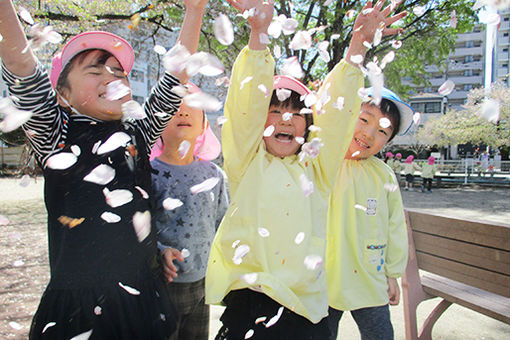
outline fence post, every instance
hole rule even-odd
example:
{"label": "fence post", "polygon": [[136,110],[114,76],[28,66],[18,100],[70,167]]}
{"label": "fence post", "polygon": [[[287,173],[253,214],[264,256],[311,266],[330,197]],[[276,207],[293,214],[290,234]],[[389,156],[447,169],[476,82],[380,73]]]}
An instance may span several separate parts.
{"label": "fence post", "polygon": [[465,158],[465,177],[464,184],[467,184],[468,180],[468,165],[467,158]]}

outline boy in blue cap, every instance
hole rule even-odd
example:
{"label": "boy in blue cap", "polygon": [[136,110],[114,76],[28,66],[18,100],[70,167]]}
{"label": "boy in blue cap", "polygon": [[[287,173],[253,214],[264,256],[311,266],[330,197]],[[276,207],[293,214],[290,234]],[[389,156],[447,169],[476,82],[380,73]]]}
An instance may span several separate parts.
{"label": "boy in blue cap", "polygon": [[[379,105],[375,94],[371,101],[363,103],[350,145],[330,198],[328,217],[326,264],[328,287],[330,339],[337,339],[338,323],[344,311],[350,311],[360,330],[362,339],[394,339],[388,304],[395,305],[399,302],[400,291],[396,278],[401,276],[407,263],[408,245],[407,234],[402,201],[396,178],[391,168],[381,160],[375,157],[394,136],[406,134],[413,122],[413,109],[390,90],[382,88]],[[376,91],[369,90],[370,97]]]}

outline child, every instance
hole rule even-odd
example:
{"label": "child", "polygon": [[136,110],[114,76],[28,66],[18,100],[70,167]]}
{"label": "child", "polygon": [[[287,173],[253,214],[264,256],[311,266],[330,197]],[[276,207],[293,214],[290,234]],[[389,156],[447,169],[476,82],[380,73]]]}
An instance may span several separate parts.
{"label": "child", "polygon": [[404,190],[408,190],[412,191],[413,189],[414,175],[415,171],[420,171],[421,169],[417,164],[413,162],[414,158],[414,156],[413,155],[409,155],[406,159],[404,163],[404,173],[406,177],[405,188]]}
{"label": "child", "polygon": [[[127,88],[129,84],[127,77],[134,62],[134,52],[126,40],[106,32],[86,32],[73,37],[53,60],[50,79],[29,48],[24,52],[27,42],[11,1],[0,1],[0,32],[3,37],[0,47],[4,78],[18,108],[33,112],[33,116],[23,127],[45,178],[45,199],[48,215],[49,256],[51,277],[32,322],[30,339],[69,339],[75,337],[95,339],[166,339],[175,327],[175,313],[169,300],[157,255],[157,246],[149,212],[152,205],[149,154],[151,147],[179,106],[181,99],[170,90],[180,82],[173,75],[165,74],[153,90],[144,107],[146,118],[134,121],[121,121],[123,114],[122,105],[132,99],[129,93],[116,100],[106,99],[108,84],[115,81]],[[187,6],[179,41],[192,52],[196,50],[205,1]]]}
{"label": "child", "polygon": [[[151,157],[158,155],[151,162],[153,170],[152,181],[156,205],[154,217],[158,233],[158,243],[164,259],[163,263],[167,278],[171,283],[169,289],[178,314],[176,331],[171,339],[209,339],[209,306],[205,304],[205,272],[210,249],[215,233],[228,206],[228,200],[222,170],[211,161],[219,155],[221,147],[210,127],[204,111],[190,107],[183,103],[176,115],[172,117],[153,150]],[[210,190],[194,194],[189,188],[208,179],[218,179],[218,183]],[[188,83],[189,93],[200,92],[194,84]],[[172,261],[175,257],[182,263],[177,264],[178,270],[174,276],[176,269]],[[169,207],[168,202],[178,202]]]}
{"label": "child", "polygon": [[432,182],[433,179],[437,170],[437,166],[433,163],[435,163],[435,159],[432,155],[428,159],[428,163],[423,164],[422,169],[421,175],[423,182],[421,187],[421,191],[425,193],[425,187],[429,193],[431,192]]}
{"label": "child", "polygon": [[401,161],[402,155],[401,153],[397,153],[391,165],[391,167],[395,174],[396,175],[397,183],[401,184],[401,177],[402,165]]}
{"label": "child", "polygon": [[393,160],[394,155],[390,152],[386,152],[384,160],[384,164],[385,163],[391,168],[392,168]]}
{"label": "child", "polygon": [[[251,32],[248,47],[243,48],[234,65],[225,107],[226,122],[222,132],[225,169],[230,183],[231,203],[213,242],[206,275],[206,303],[215,304],[224,303],[226,308],[221,318],[223,325],[215,339],[326,339],[329,333],[327,322],[327,290],[322,262],[325,246],[327,199],[348,144],[360,103],[357,91],[363,84],[361,71],[342,60],[326,78],[318,94],[319,99],[327,90],[332,99],[322,107],[325,113],[313,116],[314,124],[323,129],[307,138],[319,137],[323,145],[317,157],[299,161],[300,139],[307,139],[306,132],[311,123],[310,115],[300,114],[305,105],[299,98],[311,93],[302,83],[292,77],[274,76],[274,62],[260,35],[266,34],[273,15],[273,2],[231,1],[241,11],[255,7],[255,15],[249,18]],[[371,41],[380,21],[392,21],[381,14],[379,4],[372,11],[359,16],[355,23],[360,32],[352,39],[346,59],[366,52],[363,41]],[[339,96],[345,99],[344,108],[340,110],[333,106]],[[313,181],[314,189],[310,190],[309,180]],[[311,143],[302,148],[309,150]]]}
{"label": "child", "polygon": [[[396,280],[404,271],[407,261],[407,236],[402,201],[397,181],[390,167],[374,156],[398,133],[404,134],[412,123],[413,109],[398,98],[393,92],[383,88],[380,106],[369,102],[362,103],[360,115],[355,128],[353,137],[330,198],[328,221],[328,239],[326,257],[326,266],[329,301],[329,322],[331,333],[329,340],[337,339],[338,323],[344,311],[350,311],[360,330],[362,339],[393,339],[393,330],[390,319],[388,302],[392,305],[399,303],[399,288]],[[391,125],[380,123],[382,119],[389,119]]]}

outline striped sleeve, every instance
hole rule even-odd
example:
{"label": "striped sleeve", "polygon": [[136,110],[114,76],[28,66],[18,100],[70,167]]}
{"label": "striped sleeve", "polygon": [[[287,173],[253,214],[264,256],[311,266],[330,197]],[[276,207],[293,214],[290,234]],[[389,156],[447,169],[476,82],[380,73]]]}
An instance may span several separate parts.
{"label": "striped sleeve", "polygon": [[[150,155],[150,150],[165,128],[168,122],[180,107],[182,101],[180,96],[170,90],[175,86],[180,85],[178,79],[166,72],[157,84],[152,90],[150,96],[145,100],[144,108],[147,118],[141,120],[137,120],[136,123],[143,135],[148,149],[147,151]],[[162,115],[159,113],[164,113],[167,115]]]}
{"label": "striped sleeve", "polygon": [[33,114],[29,120],[22,127],[26,135],[34,153],[37,161],[43,166],[48,158],[63,140],[66,133],[67,128],[65,123],[69,117],[58,105],[55,92],[52,87],[46,72],[41,64],[38,62],[35,72],[31,76],[20,78],[13,74],[2,64],[2,76],[9,90],[9,95],[15,97],[14,104],[19,109],[32,112]]}

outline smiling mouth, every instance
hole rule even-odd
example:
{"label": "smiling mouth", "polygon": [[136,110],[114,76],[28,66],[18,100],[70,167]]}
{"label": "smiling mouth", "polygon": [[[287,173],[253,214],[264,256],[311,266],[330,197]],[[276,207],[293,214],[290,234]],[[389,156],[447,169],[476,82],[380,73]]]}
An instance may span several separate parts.
{"label": "smiling mouth", "polygon": [[290,143],[293,141],[294,137],[292,134],[284,132],[281,132],[274,135],[274,136],[277,141],[285,143]]}
{"label": "smiling mouth", "polygon": [[177,124],[177,127],[191,127],[191,124],[183,123],[179,123],[181,124]]}
{"label": "smiling mouth", "polygon": [[362,142],[358,139],[359,138],[354,137],[355,142],[360,146],[364,148],[369,149],[370,147],[369,145]]}

